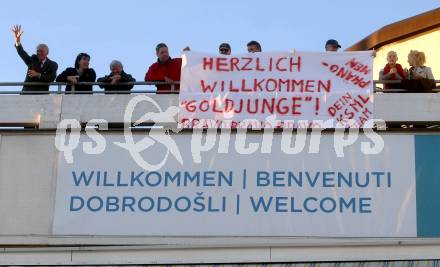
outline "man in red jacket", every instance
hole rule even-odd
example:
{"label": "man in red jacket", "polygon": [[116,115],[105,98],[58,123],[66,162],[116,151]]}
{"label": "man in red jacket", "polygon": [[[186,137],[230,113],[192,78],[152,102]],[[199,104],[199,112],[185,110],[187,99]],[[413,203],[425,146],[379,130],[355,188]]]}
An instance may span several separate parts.
{"label": "man in red jacket", "polygon": [[[148,71],[145,76],[145,80],[150,82],[155,81],[176,82],[180,81],[181,70],[181,66],[182,62],[181,58],[174,58],[174,59],[170,57],[167,45],[163,43],[161,43],[156,46],[156,54],[158,58],[157,62],[153,64],[149,67]],[[171,92],[173,86],[169,85],[156,85],[157,89],[157,93],[179,93],[179,85],[175,85],[174,92]]]}

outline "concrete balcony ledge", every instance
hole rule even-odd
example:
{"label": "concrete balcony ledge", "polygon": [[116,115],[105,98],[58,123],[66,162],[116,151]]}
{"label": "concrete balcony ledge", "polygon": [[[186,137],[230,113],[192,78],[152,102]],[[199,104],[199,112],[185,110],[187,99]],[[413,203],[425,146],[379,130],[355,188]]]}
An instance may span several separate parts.
{"label": "concrete balcony ledge", "polygon": [[[124,113],[128,102],[137,95],[59,95],[0,95],[0,126],[33,126],[43,129],[54,129],[62,119],[76,119],[85,124],[92,119],[103,119],[111,123],[119,124],[123,123]],[[440,94],[436,93],[376,93],[374,100],[374,118],[382,119],[389,123],[396,122],[430,122],[435,123],[440,122]],[[154,100],[162,110],[166,110],[169,106],[178,106],[179,96],[171,94],[146,94]],[[138,119],[147,112],[158,112],[157,106],[144,102],[137,105],[132,116],[133,120]]]}

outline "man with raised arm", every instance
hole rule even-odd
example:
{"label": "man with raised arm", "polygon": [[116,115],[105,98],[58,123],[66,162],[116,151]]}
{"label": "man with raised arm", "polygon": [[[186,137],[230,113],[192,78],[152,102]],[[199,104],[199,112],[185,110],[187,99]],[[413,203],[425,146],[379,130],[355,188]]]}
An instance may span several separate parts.
{"label": "man with raised arm", "polygon": [[[21,44],[21,37],[23,33],[21,29],[21,25],[15,25],[12,29],[15,39],[15,46],[18,54],[26,64],[28,68],[26,75],[25,82],[32,82],[49,83],[55,81],[58,64],[47,57],[49,52],[49,47],[45,44],[38,44],[36,53],[31,56],[24,50]],[[24,85],[22,91],[27,92],[31,91],[40,92],[44,93],[49,91],[49,85],[40,85],[34,86]]]}

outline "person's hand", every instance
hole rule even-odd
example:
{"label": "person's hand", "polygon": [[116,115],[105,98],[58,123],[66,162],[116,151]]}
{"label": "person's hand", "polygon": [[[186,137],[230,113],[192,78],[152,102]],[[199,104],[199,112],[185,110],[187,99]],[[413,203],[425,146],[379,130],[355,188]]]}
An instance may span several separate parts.
{"label": "person's hand", "polygon": [[15,41],[16,46],[19,46],[21,42],[21,37],[24,32],[24,31],[21,30],[21,25],[14,25],[12,29],[10,30],[14,33]]}
{"label": "person's hand", "polygon": [[111,82],[111,84],[115,84],[119,82],[121,78],[121,75],[117,74],[115,76],[114,74],[111,78],[110,76]]}
{"label": "person's hand", "polygon": [[394,67],[392,68],[391,68],[389,73],[392,74],[396,74],[397,73],[397,69]]}
{"label": "person's hand", "polygon": [[38,72],[34,70],[29,70],[28,72],[28,76],[32,78],[37,77],[39,77],[41,74]]}
{"label": "person's hand", "polygon": [[190,47],[188,46],[187,46],[181,50],[184,52],[191,51]]}
{"label": "person's hand", "polygon": [[174,81],[168,77],[166,76],[165,75],[164,80],[165,82],[169,83],[173,83]]}
{"label": "person's hand", "polygon": [[422,75],[418,73],[414,73],[414,74],[413,78],[416,79],[421,79],[425,78],[424,75]]}
{"label": "person's hand", "polygon": [[67,79],[71,84],[77,84],[78,82],[79,76],[68,76]]}

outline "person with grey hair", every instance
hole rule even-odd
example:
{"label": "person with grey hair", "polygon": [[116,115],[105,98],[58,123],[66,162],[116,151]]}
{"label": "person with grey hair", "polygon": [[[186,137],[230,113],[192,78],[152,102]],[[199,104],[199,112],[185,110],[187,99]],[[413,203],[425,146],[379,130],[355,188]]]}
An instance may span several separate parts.
{"label": "person with grey hair", "polygon": [[[18,54],[29,68],[26,75],[25,82],[34,82],[49,83],[54,81],[56,77],[56,73],[58,68],[58,64],[47,57],[49,52],[49,47],[45,44],[38,44],[36,53],[31,56],[25,51],[21,44],[21,37],[23,33],[21,29],[21,25],[15,25],[12,29],[15,39],[15,46]],[[41,92],[45,92],[49,91],[49,85],[43,85],[33,86],[25,85],[22,90],[24,94],[25,93],[30,91]]]}
{"label": "person with grey hair", "polygon": [[105,93],[113,93],[116,91],[124,91],[122,93],[129,93],[133,86],[134,85],[127,85],[123,83],[134,82],[136,81],[131,75],[124,72],[123,68],[123,64],[117,60],[113,60],[110,64],[110,68],[111,72],[109,75],[99,78],[96,82],[105,83],[104,85],[100,85],[101,88],[104,88]]}

